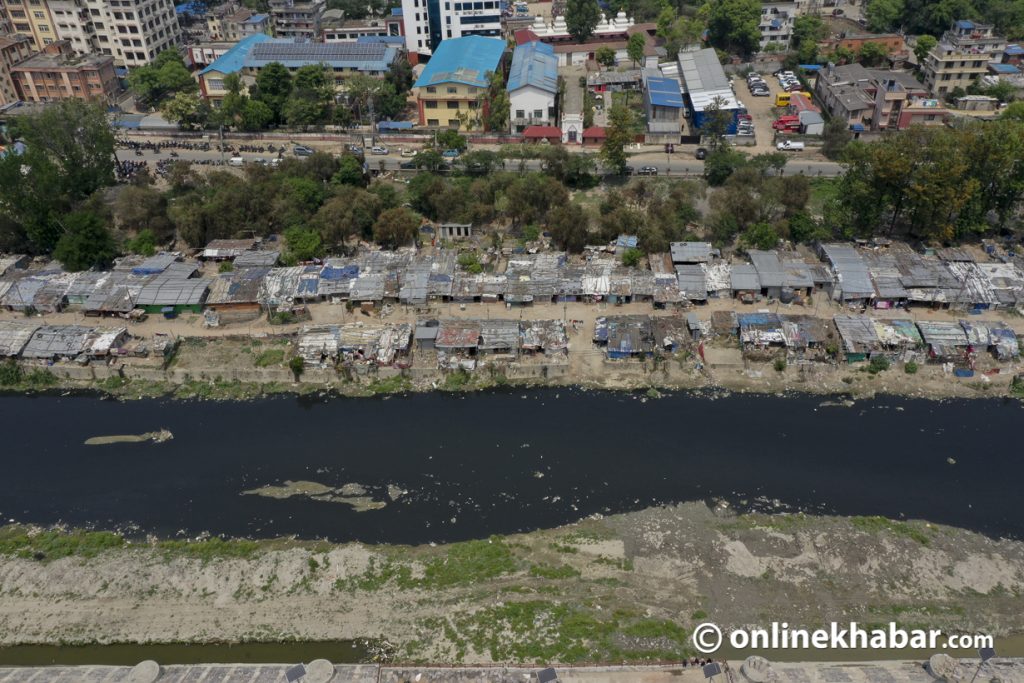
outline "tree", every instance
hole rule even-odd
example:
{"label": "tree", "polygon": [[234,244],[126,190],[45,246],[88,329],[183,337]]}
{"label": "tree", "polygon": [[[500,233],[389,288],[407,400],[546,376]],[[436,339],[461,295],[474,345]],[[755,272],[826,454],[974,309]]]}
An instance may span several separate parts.
{"label": "tree", "polygon": [[114,181],[114,138],[103,108],[96,104],[89,104],[76,100],[63,100],[48,107],[38,114],[12,118],[8,125],[10,138],[24,141],[25,149],[22,154],[9,154],[0,159],[0,220],[11,237],[5,240],[31,252],[45,254],[52,250],[62,233],[57,217],[72,210],[74,205]]}
{"label": "tree", "polygon": [[1018,101],[1019,102],[1014,102],[1005,107],[1000,115],[1000,119],[1020,122],[1024,122],[1024,102]]}
{"label": "tree", "polygon": [[172,48],[159,53],[153,61],[148,64],[133,68],[128,75],[128,86],[140,103],[146,106],[156,107],[166,98],[180,92],[193,93],[198,91],[198,85],[184,64],[177,49]]}
{"label": "tree", "polygon": [[923,65],[932,49],[937,45],[938,40],[933,36],[925,34],[918,36],[913,51],[919,68]]}
{"label": "tree", "polygon": [[600,20],[601,12],[597,0],[567,0],[565,14],[566,25],[569,33],[576,42],[585,42],[592,34]]}
{"label": "tree", "polygon": [[458,131],[451,129],[446,129],[436,134],[436,139],[438,148],[446,150],[455,150],[462,152],[467,149],[468,143],[465,136],[461,135]]}
{"label": "tree", "polygon": [[411,242],[417,235],[421,221],[420,217],[412,211],[403,207],[399,207],[382,212],[373,226],[373,236],[375,241],[383,247],[393,249]]}
{"label": "tree", "polygon": [[332,178],[332,182],[336,184],[364,187],[368,184],[368,180],[362,164],[357,157],[351,154],[343,154],[338,161],[338,169]]}
{"label": "tree", "polygon": [[775,229],[768,223],[756,223],[748,228],[743,234],[742,239],[743,244],[748,248],[762,250],[768,250],[773,249],[778,245],[779,236]]}
{"label": "tree", "polygon": [[274,120],[274,113],[270,107],[264,102],[259,100],[247,100],[242,110],[239,125],[242,130],[247,131],[258,131],[267,128]]}
{"label": "tree", "polygon": [[283,232],[287,247],[284,260],[289,263],[308,261],[323,255],[322,238],[318,232],[297,226],[293,226]]}
{"label": "tree", "polygon": [[880,43],[868,41],[863,43],[858,53],[858,61],[865,66],[878,66],[886,62],[888,55],[888,50]]}
{"label": "tree", "polygon": [[553,208],[548,217],[547,224],[552,240],[557,247],[571,253],[581,253],[587,241],[588,231],[588,218],[582,207],[574,203],[568,203]]}
{"label": "tree", "polygon": [[627,248],[622,255],[622,264],[626,267],[635,267],[640,264],[643,254],[642,250],[635,248]]}
{"label": "tree", "polygon": [[417,154],[413,161],[417,169],[426,169],[432,171],[437,171],[444,163],[444,159],[438,151],[431,149],[426,149]]}
{"label": "tree", "polygon": [[221,123],[231,126],[237,125],[244,109],[250,98],[242,93],[243,83],[238,73],[231,73],[224,76],[224,87],[226,94],[222,100],[219,112]]}
{"label": "tree", "polygon": [[1014,85],[1008,82],[1000,80],[994,84],[984,88],[981,93],[987,96],[996,98],[1002,103],[1008,103],[1012,102],[1016,99],[1017,89]]}
{"label": "tree", "polygon": [[349,186],[341,186],[335,190],[335,196],[327,200],[310,220],[310,226],[317,230],[327,246],[333,248],[343,245],[345,241],[352,237],[369,239],[372,235],[372,228],[377,217],[383,209],[383,203],[376,195],[360,188]]}
{"label": "tree", "polygon": [[299,380],[304,371],[305,363],[303,356],[296,355],[290,358],[288,362],[288,367],[292,372],[296,382]]}
{"label": "tree", "polygon": [[196,94],[184,92],[179,92],[164,101],[160,106],[161,114],[167,121],[177,123],[181,129],[200,129],[204,128],[209,118],[210,111],[207,102]]}
{"label": "tree", "polygon": [[840,159],[846,147],[852,139],[852,134],[849,128],[847,121],[839,117],[833,117],[825,126],[822,137],[823,141],[822,152],[825,157],[834,161]]}
{"label": "tree", "polygon": [[671,7],[664,7],[658,16],[656,35],[665,40],[665,51],[671,55],[677,54],[683,48],[699,44],[705,27],[704,22],[697,18],[690,18],[677,16],[676,11]]}
{"label": "tree", "polygon": [[284,106],[283,113],[285,119],[290,126],[306,127],[326,122],[334,94],[333,75],[322,65],[315,64],[299,67],[293,78],[291,92]]}
{"label": "tree", "polygon": [[116,245],[110,233],[98,216],[90,212],[81,211],[68,214],[60,222],[64,231],[57,243],[53,253],[54,258],[60,262],[66,270],[76,272],[94,268],[101,269],[108,268],[118,253]]}
{"label": "tree", "polygon": [[869,29],[874,32],[881,33],[893,30],[899,26],[904,12],[904,0],[868,0],[865,8]]}
{"label": "tree", "polygon": [[808,14],[794,18],[791,42],[792,49],[796,50],[799,63],[807,64],[814,63],[818,54],[818,43],[828,35],[828,29],[824,22],[819,16]]}
{"label": "tree", "polygon": [[252,98],[265,104],[272,115],[271,122],[280,123],[284,121],[285,106],[292,91],[292,79],[290,73],[284,65],[278,62],[272,62],[262,67],[256,77],[253,89]]}
{"label": "tree", "polygon": [[635,67],[639,64],[644,62],[646,44],[645,35],[641,33],[635,33],[629,37],[627,45],[627,54]]}
{"label": "tree", "polygon": [[477,105],[484,113],[483,123],[486,131],[507,132],[509,128],[510,100],[501,72],[488,72],[486,76],[488,83],[487,89],[481,95]]}
{"label": "tree", "polygon": [[705,160],[704,176],[710,186],[722,186],[736,169],[744,165],[746,160],[742,153],[736,151],[727,146],[722,146],[710,151]]}
{"label": "tree", "polygon": [[721,97],[716,97],[705,109],[704,118],[699,129],[703,139],[714,150],[725,144],[725,137],[733,120],[733,114],[723,107],[724,103]]}
{"label": "tree", "polygon": [[392,85],[396,94],[403,96],[410,91],[414,81],[414,76],[412,68],[408,61],[404,57],[395,60],[390,67],[388,72],[385,76],[385,80]]}
{"label": "tree", "polygon": [[595,59],[598,64],[607,68],[611,68],[615,66],[616,60],[616,55],[615,50],[607,46],[602,46],[595,52]]}
{"label": "tree", "polygon": [[148,228],[139,232],[135,238],[128,240],[124,243],[125,250],[130,253],[139,254],[145,256],[153,256],[156,252],[156,239],[152,231]]}
{"label": "tree", "polygon": [[624,173],[627,160],[625,147],[634,141],[634,128],[635,124],[633,111],[621,103],[615,103],[609,111],[606,137],[602,145],[601,156],[606,166],[618,174]]}
{"label": "tree", "polygon": [[165,194],[151,187],[128,186],[121,188],[113,207],[113,216],[118,227],[122,230],[142,235],[146,231],[155,240],[157,235],[161,240],[170,236],[173,231],[173,226],[167,216],[167,198]]}
{"label": "tree", "polygon": [[717,48],[747,56],[754,54],[758,50],[760,43],[760,30],[761,6],[758,0],[711,0],[708,6],[708,30],[711,44]]}

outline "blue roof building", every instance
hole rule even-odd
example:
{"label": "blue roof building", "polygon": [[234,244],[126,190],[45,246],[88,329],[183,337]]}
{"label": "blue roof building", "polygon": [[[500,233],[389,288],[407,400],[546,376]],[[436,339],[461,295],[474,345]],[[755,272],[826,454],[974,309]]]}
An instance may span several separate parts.
{"label": "blue roof building", "polygon": [[415,88],[423,88],[450,83],[461,84],[477,88],[487,87],[487,72],[498,72],[506,44],[503,40],[479,36],[466,36],[442,41],[414,85]]}
{"label": "blue roof building", "polygon": [[557,59],[552,45],[536,41],[531,41],[517,46],[513,54],[507,85],[510,102],[510,123],[512,132],[524,132],[528,127],[537,126],[547,127],[557,124],[555,102],[558,91]]}
{"label": "blue roof building", "polygon": [[681,116],[684,105],[679,81],[674,78],[650,76],[646,78],[644,94],[647,119],[647,132],[644,140],[650,144],[670,143],[674,144],[680,142],[681,128]]}
{"label": "blue roof building", "polygon": [[270,36],[261,33],[248,36],[240,41],[223,55],[199,72],[200,77],[206,74],[215,72],[224,75],[240,72],[244,65],[245,60],[253,47],[260,43],[272,40]]}
{"label": "blue roof building", "polygon": [[508,77],[507,88],[510,93],[521,88],[531,86],[546,92],[557,93],[558,88],[557,79],[557,59],[552,45],[536,41],[519,45],[515,48]]}

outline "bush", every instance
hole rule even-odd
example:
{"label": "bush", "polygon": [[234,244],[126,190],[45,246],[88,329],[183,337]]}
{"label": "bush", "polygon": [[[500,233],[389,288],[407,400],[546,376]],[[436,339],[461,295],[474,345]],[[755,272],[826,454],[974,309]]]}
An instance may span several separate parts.
{"label": "bush", "polygon": [[889,360],[882,356],[876,356],[871,358],[867,369],[870,374],[874,375],[889,369],[890,365]]}
{"label": "bush", "polygon": [[21,368],[13,358],[9,358],[0,364],[0,386],[12,386],[20,383],[23,378],[23,372]]}
{"label": "bush", "polygon": [[634,248],[630,248],[625,250],[622,256],[622,262],[625,267],[635,267],[639,265],[642,257],[642,252],[638,249]]}
{"label": "bush", "polygon": [[288,362],[288,367],[293,373],[297,381],[304,371],[304,359],[300,356],[293,356]]}
{"label": "bush", "polygon": [[228,273],[234,271],[234,266],[233,262],[229,261],[224,261],[219,264],[218,269],[218,273]]}
{"label": "bush", "polygon": [[779,358],[774,361],[773,368],[778,372],[784,372],[787,366],[787,362],[784,358]]}
{"label": "bush", "polygon": [[906,374],[916,374],[919,368],[918,364],[913,361],[908,361],[904,366],[904,370]]}
{"label": "bush", "polygon": [[482,272],[483,268],[476,254],[472,252],[468,252],[458,255],[458,264],[468,272],[474,274],[478,274]]}

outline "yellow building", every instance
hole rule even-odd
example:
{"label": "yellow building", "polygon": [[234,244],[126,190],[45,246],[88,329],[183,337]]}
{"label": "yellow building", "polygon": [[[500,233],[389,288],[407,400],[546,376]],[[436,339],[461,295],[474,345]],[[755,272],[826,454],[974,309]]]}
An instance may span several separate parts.
{"label": "yellow building", "polygon": [[965,90],[969,86],[988,73],[988,63],[999,61],[1006,44],[1005,39],[995,34],[992,25],[960,20],[955,22],[926,57],[921,66],[925,84],[933,96],[940,97],[948,95],[958,88]]}
{"label": "yellow building", "polygon": [[36,49],[40,50],[59,39],[53,18],[45,0],[0,0],[0,13],[6,13],[11,30],[31,37],[35,44]]}
{"label": "yellow building", "polygon": [[479,36],[466,36],[442,41],[414,85],[418,106],[420,125],[457,129],[477,130],[482,127],[481,120],[486,111],[481,111],[478,104],[488,87],[488,74],[500,73],[505,47],[504,40]]}

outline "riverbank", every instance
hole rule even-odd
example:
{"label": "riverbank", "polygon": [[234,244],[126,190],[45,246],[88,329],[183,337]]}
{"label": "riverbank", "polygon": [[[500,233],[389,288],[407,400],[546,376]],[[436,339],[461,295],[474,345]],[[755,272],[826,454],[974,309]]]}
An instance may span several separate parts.
{"label": "riverbank", "polygon": [[376,546],[285,541],[127,541],[114,534],[56,533],[7,526],[0,536],[0,644],[45,643],[311,641],[375,638],[388,645],[388,657],[402,661],[486,663],[523,662],[651,661],[677,658],[689,653],[688,635],[694,624],[711,620],[725,628],[776,620],[812,627],[835,620],[927,626],[946,631],[1008,635],[1024,632],[1024,544],[924,522],[797,515],[734,515],[726,508],[692,503],[582,521],[557,529],[439,546]]}
{"label": "riverbank", "polygon": [[[759,394],[802,393],[868,399],[880,394],[935,399],[961,398],[1024,397],[1024,386],[1015,388],[1014,379],[1021,367],[1015,362],[967,377],[957,376],[941,364],[918,363],[875,365],[820,362],[780,363],[778,358],[759,359],[743,353],[735,343],[706,343],[701,360],[692,349],[641,360],[607,360],[601,350],[571,351],[566,362],[531,364],[481,362],[475,372],[449,371],[435,367],[377,368],[370,372],[330,367],[307,367],[297,376],[285,365],[295,352],[295,338],[286,336],[268,340],[230,337],[188,338],[168,364],[155,363],[150,359],[123,359],[107,364],[58,363],[50,365],[22,362],[11,380],[0,377],[0,392],[11,393],[93,391],[126,400],[159,397],[212,400],[245,400],[282,394],[300,395],[323,394],[352,397],[366,397],[417,392],[471,392],[503,387],[529,388],[574,386],[597,390],[649,391],[654,398],[659,391],[712,390]],[[272,365],[263,363],[270,350],[279,354]]]}

